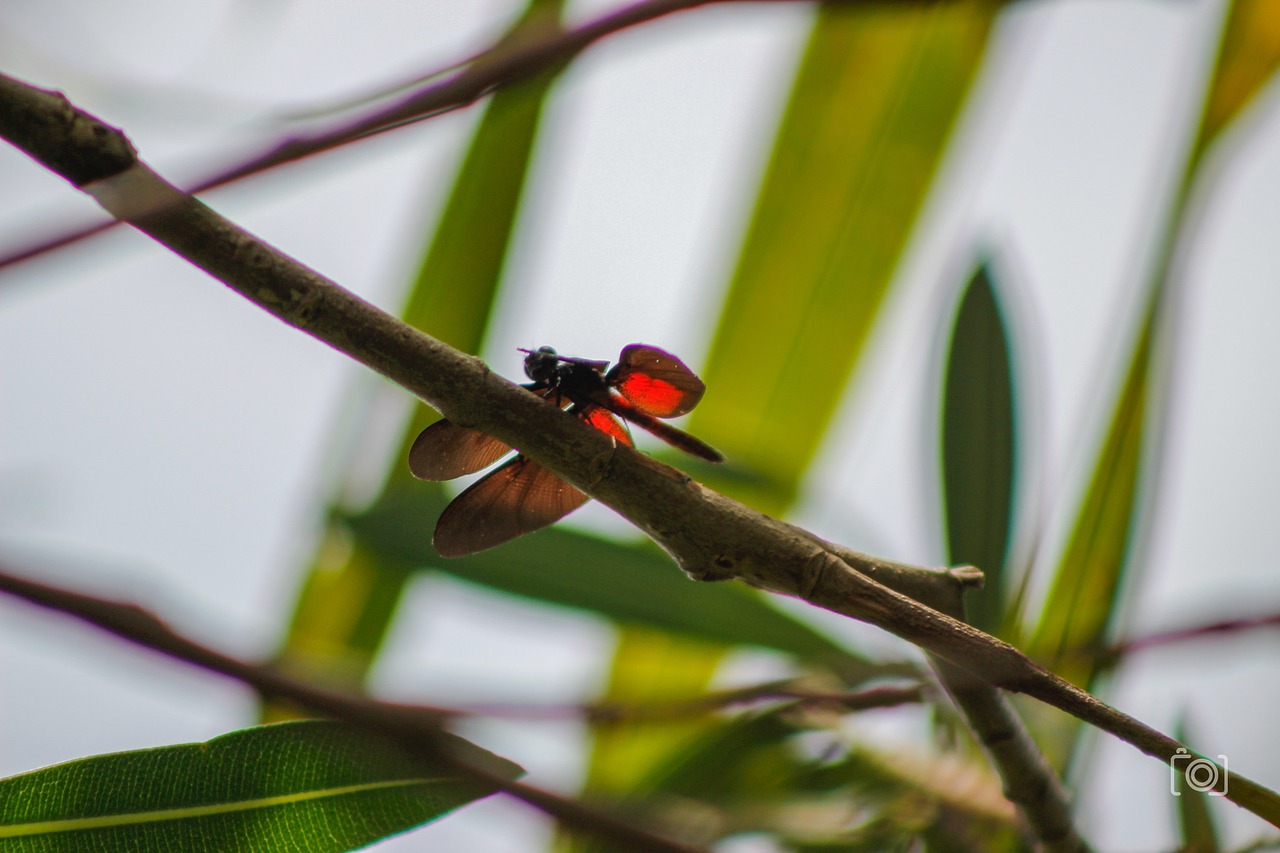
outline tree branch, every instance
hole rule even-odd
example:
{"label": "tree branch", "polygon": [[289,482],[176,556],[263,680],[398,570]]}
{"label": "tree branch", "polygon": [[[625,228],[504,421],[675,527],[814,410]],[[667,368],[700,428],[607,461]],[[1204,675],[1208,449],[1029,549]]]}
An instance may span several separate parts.
{"label": "tree branch", "polygon": [[[1031,695],[1125,740],[1150,755],[1168,761],[1182,745],[1049,672],[1006,643],[884,585],[904,579],[937,596],[963,585],[970,574],[905,567],[834,546],[695,483],[682,473],[626,447],[493,373],[483,364],[406,325],[238,227],[164,181],[139,161],[120,173],[118,158],[94,158],[101,139],[118,133],[91,116],[74,110],[64,97],[0,76],[0,133],[51,169],[64,162],[77,163],[77,172],[67,175],[114,215],[129,222],[275,316],[358,360],[435,406],[457,424],[479,429],[515,447],[628,519],[663,547],[692,579],[708,581],[735,579],[879,626],[990,684]],[[1280,827],[1280,796],[1234,773],[1225,796]],[[30,116],[49,115],[33,133]]]}

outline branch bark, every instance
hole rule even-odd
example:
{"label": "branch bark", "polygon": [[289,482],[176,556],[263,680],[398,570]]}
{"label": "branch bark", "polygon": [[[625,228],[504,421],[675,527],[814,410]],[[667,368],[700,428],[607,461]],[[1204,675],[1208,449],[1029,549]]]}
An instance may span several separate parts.
{"label": "branch bark", "polygon": [[[621,445],[491,372],[481,363],[406,325],[238,227],[163,180],[139,160],[122,170],[120,151],[133,152],[119,132],[71,106],[64,97],[0,75],[0,134],[92,195],[112,214],[129,222],[275,316],[370,367],[436,407],[457,424],[480,429],[521,450],[628,519],[662,546],[692,579],[706,581],[737,579],[877,626],[915,644],[979,681],[1033,696],[1106,731],[1167,762],[1182,745],[1042,668],[1011,646],[923,603],[949,597],[973,577],[966,571],[939,572],[882,561],[831,544],[709,490],[678,471]],[[1242,776],[1233,773],[1225,796],[1280,827],[1280,796]],[[888,586],[911,588],[916,599]]]}

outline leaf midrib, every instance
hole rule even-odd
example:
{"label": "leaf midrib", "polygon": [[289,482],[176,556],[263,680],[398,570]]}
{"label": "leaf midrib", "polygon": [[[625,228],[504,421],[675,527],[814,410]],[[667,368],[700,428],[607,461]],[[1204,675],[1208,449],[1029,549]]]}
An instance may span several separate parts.
{"label": "leaf midrib", "polygon": [[434,779],[414,778],[367,783],[227,802],[150,811],[108,814],[89,817],[42,821],[18,824],[0,825],[0,838],[12,838],[75,831],[91,830],[243,812],[398,787],[419,787],[460,781],[455,777],[443,777]]}

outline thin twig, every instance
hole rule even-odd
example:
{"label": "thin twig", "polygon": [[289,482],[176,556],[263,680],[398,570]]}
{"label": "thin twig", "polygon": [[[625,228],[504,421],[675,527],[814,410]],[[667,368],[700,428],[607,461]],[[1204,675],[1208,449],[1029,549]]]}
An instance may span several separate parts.
{"label": "thin twig", "polygon": [[695,853],[703,849],[669,839],[606,813],[545,790],[507,778],[487,768],[466,761],[448,751],[441,724],[454,713],[449,709],[388,703],[334,691],[290,678],[267,666],[252,664],[225,655],[179,634],[158,617],[136,605],[115,602],[24,579],[7,566],[0,566],[0,590],[23,600],[80,619],[129,642],[248,685],[266,697],[279,698],[393,740],[419,755],[448,762],[466,776],[483,782],[541,810],[565,824],[567,828],[590,832],[629,849]]}
{"label": "thin twig", "polygon": [[1099,670],[1108,670],[1121,666],[1131,655],[1167,646],[1217,637],[1230,636],[1253,630],[1280,627],[1280,614],[1269,614],[1255,617],[1240,617],[1215,621],[1151,634],[1109,644],[1097,643],[1066,652],[1064,657],[1069,661],[1092,661]]}
{"label": "thin twig", "polygon": [[853,692],[824,690],[808,688],[797,682],[786,682],[774,685],[757,685],[694,698],[665,709],[659,704],[637,706],[621,703],[609,706],[596,706],[594,719],[628,719],[702,713],[720,708],[764,702],[786,702],[792,707],[820,706],[845,713],[887,708],[922,702],[926,691],[921,684],[873,687]]}
{"label": "thin twig", "polygon": [[1236,634],[1263,628],[1280,628],[1280,614],[1268,614],[1260,616],[1226,619],[1148,635],[1117,643],[1102,654],[1103,662],[1110,663],[1137,652],[1172,644],[1182,643],[1209,638]]}
{"label": "thin twig", "polygon": [[[902,566],[832,546],[708,489],[670,467],[621,445],[517,386],[490,373],[486,366],[405,324],[287,256],[175,188],[138,161],[121,172],[119,151],[133,151],[121,134],[71,106],[64,97],[0,76],[0,133],[42,163],[82,186],[116,217],[123,218],[270,313],[354,358],[432,404],[456,423],[481,430],[515,447],[628,519],[668,551],[690,577],[705,581],[737,579],[880,627],[994,685],[1033,696],[1168,762],[1183,745],[1042,668],[1015,648],[884,584],[906,580],[916,590],[944,590],[965,585],[966,575]],[[1224,796],[1280,827],[1280,795],[1233,772]]]}
{"label": "thin twig", "polygon": [[847,713],[918,703],[924,699],[924,688],[919,684],[904,686],[883,686],[852,692],[806,688],[796,680],[791,679],[707,694],[680,700],[644,702],[616,702],[575,705],[537,706],[514,704],[491,704],[469,705],[459,710],[463,713],[523,719],[550,719],[581,718],[593,724],[677,719],[700,716],[728,708],[765,703],[786,703],[799,706],[821,706]]}
{"label": "thin twig", "polygon": [[[572,59],[592,44],[620,31],[676,12],[731,0],[642,0],[572,29],[548,28],[547,34],[536,38],[513,38],[506,36],[490,48],[464,61],[426,76],[432,82],[390,104],[329,129],[311,134],[286,137],[258,154],[195,183],[188,191],[196,194],[352,142],[467,107],[488,94]],[[119,222],[115,219],[46,238],[0,257],[0,270],[113,229]]]}

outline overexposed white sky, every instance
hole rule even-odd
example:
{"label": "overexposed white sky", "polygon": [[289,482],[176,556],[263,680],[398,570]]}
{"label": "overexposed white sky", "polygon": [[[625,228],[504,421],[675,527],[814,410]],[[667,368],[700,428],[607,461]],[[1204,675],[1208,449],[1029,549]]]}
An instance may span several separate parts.
{"label": "overexposed white sky", "polygon": [[[319,514],[344,462],[333,450],[360,419],[349,398],[364,369],[271,318],[140,236],[122,232],[0,274],[0,553],[44,567],[66,585],[143,601],[198,637],[238,655],[269,654],[291,603]],[[855,383],[795,519],[826,535],[898,560],[936,563],[941,557],[925,501],[933,458],[922,429],[941,310],[975,241],[995,247],[1022,328],[1038,508],[1056,532],[1087,468],[1147,259],[1216,24],[1214,0],[1066,0],[1019,4],[1005,15],[939,191],[912,246],[872,370]],[[550,343],[565,352],[609,359],[628,341],[652,341],[699,365],[810,13],[804,5],[742,4],[677,15],[593,47],[563,79],[549,110],[503,308],[485,354],[501,373],[518,374],[518,347]],[[271,132],[248,119],[332,100],[454,61],[502,31],[515,2],[162,3],[151,0],[94,5],[52,1],[0,5],[2,70],[54,89],[127,131],[149,163],[179,181],[227,163]],[[1272,489],[1280,477],[1280,400],[1273,374],[1280,346],[1270,327],[1280,308],[1274,236],[1280,180],[1276,95],[1266,91],[1243,123],[1202,202],[1205,225],[1183,252],[1187,294],[1163,485],[1147,569],[1134,591],[1134,632],[1280,609]],[[0,603],[0,776],[95,753],[205,739],[252,721],[248,693],[4,599]],[[394,310],[476,115],[463,111],[209,194],[220,211],[374,302]],[[375,680],[388,695],[436,701],[570,699],[598,685],[611,646],[608,632],[591,618],[546,612],[438,579],[412,591]],[[1123,671],[1108,699],[1164,731],[1186,710],[1201,749],[1280,789],[1280,750],[1270,720],[1280,665],[1260,635],[1147,654]],[[1127,747],[1100,738],[1095,768],[1080,785],[1084,831],[1099,849],[1144,851],[1170,846],[1174,834],[1167,768]],[[94,216],[93,203],[16,152],[0,151],[0,248]],[[489,801],[424,830],[440,849],[524,850],[544,825],[521,807]],[[474,736],[529,768],[535,782],[572,785],[574,726],[489,726]],[[1235,844],[1264,834],[1263,823],[1227,804],[1220,809]],[[596,506],[576,515],[573,523],[617,523]],[[579,2],[576,16],[614,5]],[[867,634],[826,619],[830,630]]]}

